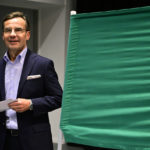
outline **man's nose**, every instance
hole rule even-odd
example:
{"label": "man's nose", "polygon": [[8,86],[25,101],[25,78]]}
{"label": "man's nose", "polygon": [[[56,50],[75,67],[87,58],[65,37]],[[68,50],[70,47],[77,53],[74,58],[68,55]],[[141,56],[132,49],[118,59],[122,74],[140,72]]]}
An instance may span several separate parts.
{"label": "man's nose", "polygon": [[16,36],[16,33],[14,29],[12,29],[10,35],[14,36],[15,34]]}

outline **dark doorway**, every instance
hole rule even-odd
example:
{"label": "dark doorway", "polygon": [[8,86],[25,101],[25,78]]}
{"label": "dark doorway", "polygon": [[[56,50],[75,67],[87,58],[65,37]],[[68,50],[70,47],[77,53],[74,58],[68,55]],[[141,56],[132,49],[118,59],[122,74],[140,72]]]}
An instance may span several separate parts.
{"label": "dark doorway", "polygon": [[133,8],[147,6],[149,5],[150,7],[150,1],[148,0],[119,0],[121,1],[117,0],[76,0],[76,9],[77,13],[79,13],[94,12],[101,11],[116,10],[120,9]]}

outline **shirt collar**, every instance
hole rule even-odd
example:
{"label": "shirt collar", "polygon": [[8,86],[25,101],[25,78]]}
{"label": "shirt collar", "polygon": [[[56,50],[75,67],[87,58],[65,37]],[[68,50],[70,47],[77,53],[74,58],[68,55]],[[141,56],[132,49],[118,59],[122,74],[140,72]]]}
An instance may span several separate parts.
{"label": "shirt collar", "polygon": [[[27,52],[27,48],[28,47],[24,48],[20,54],[16,57],[15,61],[21,61],[19,62],[23,63]],[[6,51],[3,57],[3,58],[6,62],[10,62],[11,61],[8,56],[8,50],[7,53]]]}

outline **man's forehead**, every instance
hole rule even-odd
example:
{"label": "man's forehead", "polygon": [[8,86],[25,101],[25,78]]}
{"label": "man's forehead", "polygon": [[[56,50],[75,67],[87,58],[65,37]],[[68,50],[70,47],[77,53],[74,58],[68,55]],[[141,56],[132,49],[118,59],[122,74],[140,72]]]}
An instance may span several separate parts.
{"label": "man's forehead", "polygon": [[5,21],[4,24],[5,27],[14,26],[19,26],[17,27],[24,26],[25,26],[26,22],[25,24],[25,20],[19,17],[15,18],[13,18]]}

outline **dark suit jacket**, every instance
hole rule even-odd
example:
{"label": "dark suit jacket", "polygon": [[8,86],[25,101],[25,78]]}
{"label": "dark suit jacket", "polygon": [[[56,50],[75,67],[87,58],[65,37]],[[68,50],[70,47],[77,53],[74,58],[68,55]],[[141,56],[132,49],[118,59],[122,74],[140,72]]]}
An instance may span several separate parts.
{"label": "dark suit jacket", "polygon": [[[31,111],[29,110],[25,112],[21,113],[17,113],[17,117],[19,130],[19,137],[25,150],[52,150],[52,142],[51,131],[48,116],[48,112],[56,109],[60,107],[61,107],[62,94],[62,90],[60,84],[59,84],[57,75],[54,68],[53,62],[49,59],[43,57],[31,52],[32,51],[28,50],[26,56],[19,85],[18,91],[17,98],[24,98],[31,99],[33,104],[33,110]],[[4,79],[5,75],[4,73],[6,64],[4,60],[2,60],[4,59],[0,60],[0,100],[4,100],[5,98],[5,88]],[[5,120],[6,122],[5,112],[0,112],[0,150],[3,150],[3,146],[4,146],[6,130],[5,127]],[[41,75],[41,77],[36,79],[29,80],[28,81],[26,77],[30,75]]]}

